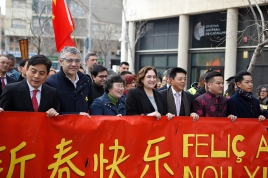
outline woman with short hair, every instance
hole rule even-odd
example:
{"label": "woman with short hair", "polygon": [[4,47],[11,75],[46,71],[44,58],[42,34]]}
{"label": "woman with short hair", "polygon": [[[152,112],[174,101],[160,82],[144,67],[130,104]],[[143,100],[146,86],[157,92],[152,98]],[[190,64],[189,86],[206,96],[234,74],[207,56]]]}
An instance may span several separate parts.
{"label": "woman with short hair", "polygon": [[[144,67],[139,71],[137,75],[136,82],[137,87],[129,90],[126,101],[126,105],[127,115],[141,115],[154,116],[158,121],[161,117],[161,115],[166,115],[167,112],[164,105],[164,100],[163,95],[154,90],[154,88],[156,83],[157,73],[155,68],[150,66],[145,66],[147,67]],[[168,117],[172,117],[175,115],[168,115]]]}
{"label": "woman with short hair", "polygon": [[105,93],[100,97],[95,99],[90,107],[90,115],[107,115],[122,116],[126,115],[126,111],[125,102],[122,96],[125,89],[125,82],[123,78],[120,75],[116,74],[117,75],[112,75],[107,78],[105,82],[104,87]]}
{"label": "woman with short hair", "polygon": [[262,85],[257,88],[257,92],[256,94],[258,98],[260,105],[261,110],[264,111],[262,110],[267,110],[268,100],[268,85]]}

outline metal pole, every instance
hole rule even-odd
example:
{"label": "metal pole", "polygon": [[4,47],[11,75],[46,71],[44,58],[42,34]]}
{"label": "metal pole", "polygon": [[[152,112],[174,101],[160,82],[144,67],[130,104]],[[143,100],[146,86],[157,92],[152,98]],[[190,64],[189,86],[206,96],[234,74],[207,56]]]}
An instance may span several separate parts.
{"label": "metal pole", "polygon": [[88,52],[92,51],[91,50],[91,45],[92,45],[91,43],[92,39],[91,38],[92,34],[91,36],[92,30],[92,0],[89,0],[89,24],[88,39],[89,39],[88,43],[89,41],[88,46]]}

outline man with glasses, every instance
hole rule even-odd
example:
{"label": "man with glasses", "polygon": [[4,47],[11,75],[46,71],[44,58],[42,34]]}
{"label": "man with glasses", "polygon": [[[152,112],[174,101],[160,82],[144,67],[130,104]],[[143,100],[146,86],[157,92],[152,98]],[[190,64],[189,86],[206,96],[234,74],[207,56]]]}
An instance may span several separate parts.
{"label": "man with glasses", "polygon": [[9,65],[10,65],[8,58],[4,55],[0,55],[0,85],[1,83],[0,88],[0,97],[2,93],[3,88],[4,90],[5,85],[9,84],[7,83],[12,83],[16,81],[16,80],[10,77],[6,74],[9,69]]}
{"label": "man with glasses", "polygon": [[104,93],[104,85],[108,74],[107,73],[107,68],[101,65],[97,65],[93,67],[92,72],[91,72],[94,83],[93,81],[92,86],[92,95],[90,103],[90,106],[94,100],[95,99],[103,95]]}
{"label": "man with glasses", "polygon": [[97,65],[98,62],[96,53],[93,53],[91,52],[87,54],[85,58],[86,65],[88,72],[88,74],[87,75],[90,80],[91,83],[93,83],[92,72],[92,70],[95,65]]}
{"label": "man with glasses", "polygon": [[59,72],[51,76],[47,79],[46,84],[53,87],[57,89],[57,91],[60,101],[60,113],[64,114],[65,113],[76,113],[81,115],[85,115],[89,116],[88,114],[89,106],[89,102],[91,99],[92,92],[91,91],[91,84],[88,78],[84,74],[79,71],[79,69],[81,62],[81,56],[80,51],[76,48],[67,46],[62,49],[60,53],[60,59],[59,59],[61,67]]}
{"label": "man with glasses", "polygon": [[[205,93],[196,98],[193,103],[193,108],[195,112],[196,113],[201,117],[227,117],[227,101],[228,99],[223,96],[223,85],[224,83],[222,74],[218,72],[215,71],[209,72],[205,78],[206,84],[209,90]],[[237,117],[233,115],[229,115],[228,118],[230,118],[233,122],[236,118]]]}

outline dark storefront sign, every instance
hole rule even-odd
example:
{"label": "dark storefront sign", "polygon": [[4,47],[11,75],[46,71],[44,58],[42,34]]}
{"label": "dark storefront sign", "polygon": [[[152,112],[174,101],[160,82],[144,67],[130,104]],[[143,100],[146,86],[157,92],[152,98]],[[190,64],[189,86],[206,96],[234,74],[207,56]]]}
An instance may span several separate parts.
{"label": "dark storefront sign", "polygon": [[219,47],[223,47],[225,46],[226,26],[226,12],[215,12],[217,13],[213,13],[198,15],[192,16],[193,25],[192,42],[192,48],[200,48]]}

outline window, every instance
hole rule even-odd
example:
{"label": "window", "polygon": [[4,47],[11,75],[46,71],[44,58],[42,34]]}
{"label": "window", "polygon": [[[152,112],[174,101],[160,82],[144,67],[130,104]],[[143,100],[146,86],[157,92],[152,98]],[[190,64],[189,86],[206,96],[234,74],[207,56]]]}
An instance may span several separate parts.
{"label": "window", "polygon": [[163,19],[159,20],[149,21],[146,23],[147,31],[144,36],[139,39],[138,44],[138,50],[145,50],[166,49],[177,49],[178,47],[178,34],[179,28],[178,30],[179,22],[179,18],[171,18],[169,19]]}
{"label": "window", "polygon": [[160,75],[167,69],[172,68],[176,66],[177,66],[177,54],[142,54],[138,56],[140,57],[139,58],[140,68],[147,66],[154,66],[156,69],[159,75]]}
{"label": "window", "polygon": [[10,37],[10,41],[11,43],[14,42],[14,38],[12,37]]}
{"label": "window", "polygon": [[33,21],[32,22],[33,26],[33,30],[35,34],[40,34],[41,32],[41,28],[43,25],[43,32],[45,32],[47,34],[53,34],[52,22],[51,19],[46,20],[48,19],[46,18],[45,17],[40,19],[40,25],[39,23],[39,19],[37,17],[33,17]]}
{"label": "window", "polygon": [[12,7],[19,8],[26,8],[26,0],[13,0],[12,3]]}
{"label": "window", "polygon": [[19,19],[12,19],[12,20],[11,24],[12,22],[11,27],[13,28],[17,28],[22,29],[26,28],[26,24],[25,20]]}
{"label": "window", "polygon": [[13,51],[13,47],[10,47],[10,51]]}
{"label": "window", "polygon": [[51,14],[52,12],[51,0],[34,0],[33,3],[33,10],[37,13],[41,13],[42,11],[42,14]]}

